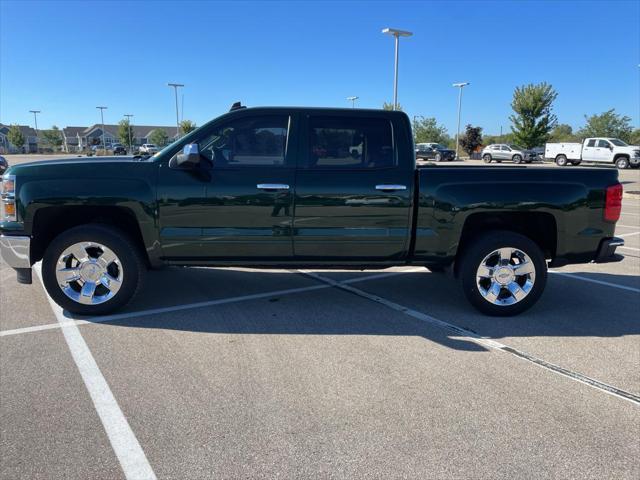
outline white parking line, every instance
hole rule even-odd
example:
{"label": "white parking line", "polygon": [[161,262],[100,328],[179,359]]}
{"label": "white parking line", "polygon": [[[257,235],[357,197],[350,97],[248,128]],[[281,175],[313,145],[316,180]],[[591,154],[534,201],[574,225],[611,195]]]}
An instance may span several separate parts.
{"label": "white parking line", "polygon": [[[64,325],[62,331],[73,358],[93,402],[94,406],[124,473],[127,480],[155,480],[156,476],[149,463],[146,456],[118,404],[78,328],[75,323],[70,323],[64,316],[61,308],[48,297],[52,309],[59,323]],[[35,268],[36,273],[42,282],[40,268]]]}
{"label": "white parking line", "polygon": [[594,279],[566,272],[561,272],[554,270],[549,270],[549,272],[554,274],[587,282],[603,285],[619,289],[640,293],[640,289],[601,280]]}
{"label": "white parking line", "polygon": [[[119,314],[108,315],[99,317],[92,317],[88,319],[76,319],[64,317],[64,321],[60,321],[56,323],[26,327],[0,331],[0,337],[66,327],[102,323],[152,315],[170,313],[193,309],[259,299],[280,295],[284,295],[300,293],[323,289],[332,288],[326,284],[271,291],[254,294],[179,305],[167,307],[143,310]],[[391,272],[387,272],[348,279],[343,283],[354,283],[385,278],[405,273],[420,271],[427,271],[422,267]],[[38,271],[40,263],[33,267]]]}
{"label": "white parking line", "polygon": [[458,326],[441,320],[413,309],[359,289],[333,280],[311,272],[300,270],[304,274],[337,288],[353,293],[364,298],[375,302],[419,320],[460,335],[462,339],[475,342],[489,348],[508,353],[567,378],[581,383],[618,398],[640,405],[640,396],[625,391],[576,372],[571,371],[519,350],[483,336]]}
{"label": "white parking line", "polygon": [[640,226],[636,225],[635,226],[620,224],[616,224],[616,227],[631,228],[637,228]]}
{"label": "white parking line", "polygon": [[632,233],[621,234],[615,235],[618,237],[625,237],[632,236],[640,234],[640,232],[630,232]]}
{"label": "white parking line", "polygon": [[621,246],[617,248],[628,250],[635,251],[640,251],[640,248],[631,247],[625,246]]}

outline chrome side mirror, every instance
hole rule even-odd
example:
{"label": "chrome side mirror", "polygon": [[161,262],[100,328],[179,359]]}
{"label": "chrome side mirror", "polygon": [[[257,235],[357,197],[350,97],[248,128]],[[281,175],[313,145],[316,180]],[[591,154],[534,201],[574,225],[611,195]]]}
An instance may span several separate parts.
{"label": "chrome side mirror", "polygon": [[200,162],[200,155],[198,145],[194,143],[184,146],[182,153],[177,155],[176,160],[177,165],[181,167],[185,167],[194,166]]}

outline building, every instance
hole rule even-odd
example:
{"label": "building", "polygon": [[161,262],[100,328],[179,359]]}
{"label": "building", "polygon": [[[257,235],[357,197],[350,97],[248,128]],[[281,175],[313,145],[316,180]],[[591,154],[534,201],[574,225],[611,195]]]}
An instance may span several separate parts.
{"label": "building", "polygon": [[[38,138],[34,129],[28,126],[18,125],[19,128],[25,140],[24,145],[20,148],[10,143],[8,139],[8,133],[11,126],[9,125],[0,124],[0,153],[37,153]],[[175,134],[175,128],[174,130],[174,136]]]}
{"label": "building", "polygon": [[[94,145],[98,145],[102,144],[102,124],[94,124],[93,126],[87,127],[66,127],[62,129],[63,139],[63,147],[66,152],[75,152],[87,149]],[[160,129],[165,131],[169,142],[176,140],[176,127],[158,126],[133,125],[133,135],[132,142],[134,146],[139,146],[146,143],[153,143],[150,139],[154,131]],[[104,124],[104,141],[107,146],[117,143],[122,143],[118,133],[118,124]]]}

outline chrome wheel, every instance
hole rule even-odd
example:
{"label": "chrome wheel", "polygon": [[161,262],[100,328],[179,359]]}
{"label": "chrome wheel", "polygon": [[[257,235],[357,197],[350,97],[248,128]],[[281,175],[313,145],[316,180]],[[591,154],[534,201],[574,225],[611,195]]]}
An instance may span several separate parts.
{"label": "chrome wheel", "polygon": [[113,251],[104,245],[94,242],[86,241],[73,244],[63,251],[56,264],[56,277],[59,287],[67,297],[76,302],[85,305],[95,305],[103,303],[114,297],[121,288],[123,279],[123,270],[121,262]]}
{"label": "chrome wheel", "polygon": [[515,304],[523,300],[531,291],[535,283],[536,271],[533,261],[529,256],[519,249],[509,247],[505,247],[493,251],[482,260],[476,272],[476,282],[479,292],[486,301],[497,306],[506,306]]}

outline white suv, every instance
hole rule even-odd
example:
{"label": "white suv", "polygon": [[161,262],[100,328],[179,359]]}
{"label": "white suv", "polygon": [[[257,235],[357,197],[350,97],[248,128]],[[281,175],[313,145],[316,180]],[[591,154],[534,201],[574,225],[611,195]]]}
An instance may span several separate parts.
{"label": "white suv", "polygon": [[529,163],[537,159],[536,153],[532,150],[528,150],[512,144],[493,144],[486,147],[482,150],[482,158],[485,163],[490,163],[493,161],[500,163],[503,161],[512,161],[519,164],[524,162]]}
{"label": "white suv", "polygon": [[154,144],[144,144],[139,147],[139,153],[144,153],[153,154],[158,152],[159,151],[158,147]]}

